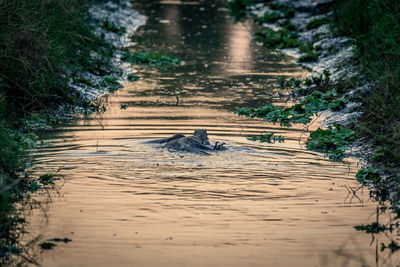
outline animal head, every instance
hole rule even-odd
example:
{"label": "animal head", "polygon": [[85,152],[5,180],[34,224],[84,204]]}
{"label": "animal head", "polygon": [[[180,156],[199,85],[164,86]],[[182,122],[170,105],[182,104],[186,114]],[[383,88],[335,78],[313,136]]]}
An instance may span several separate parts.
{"label": "animal head", "polygon": [[200,138],[201,143],[206,145],[210,145],[207,133],[208,132],[204,129],[196,129],[194,132],[193,136],[198,138],[199,140]]}

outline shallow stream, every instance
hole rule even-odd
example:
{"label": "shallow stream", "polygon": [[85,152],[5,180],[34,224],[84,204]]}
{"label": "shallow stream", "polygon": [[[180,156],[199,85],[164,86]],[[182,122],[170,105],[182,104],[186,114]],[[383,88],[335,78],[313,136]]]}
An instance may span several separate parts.
{"label": "shallow stream", "polygon": [[[346,187],[359,187],[354,177],[357,168],[355,159],[340,163],[329,162],[322,154],[304,149],[305,132],[303,124],[287,129],[258,120],[239,117],[232,112],[239,107],[258,107],[266,103],[285,103],[288,99],[276,97],[276,76],[304,78],[308,73],[296,66],[294,60],[271,53],[252,41],[251,37],[255,26],[248,22],[235,24],[220,1],[153,1],[143,0],[134,2],[135,9],[149,17],[148,23],[136,33],[134,51],[160,51],[183,60],[183,66],[159,68],[135,67],[139,81],[124,84],[125,88],[107,97],[107,112],[78,120],[42,134],[45,141],[52,145],[40,148],[36,156],[36,172],[41,173],[53,172],[62,166],[61,173],[66,181],[58,196],[54,196],[47,210],[36,209],[28,218],[31,237],[41,235],[41,240],[69,237],[73,242],[59,244],[54,249],[40,252],[37,261],[44,266],[345,266],[372,266],[395,260],[379,250],[380,238],[356,231],[353,226],[373,222],[376,207],[367,191],[350,194]],[[207,129],[211,142],[220,141],[227,143],[228,150],[216,152],[209,156],[169,152],[143,142],[156,138],[166,137],[176,133],[192,134],[195,129]],[[273,132],[286,138],[285,143],[266,144],[249,141],[245,137],[266,132]]]}

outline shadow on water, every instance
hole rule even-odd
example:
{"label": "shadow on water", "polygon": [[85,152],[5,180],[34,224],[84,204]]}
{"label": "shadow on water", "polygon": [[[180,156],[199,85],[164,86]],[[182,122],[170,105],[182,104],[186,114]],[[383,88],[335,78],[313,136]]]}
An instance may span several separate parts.
{"label": "shadow on water", "polygon": [[[369,236],[352,228],[370,220],[376,212],[376,204],[372,202],[366,189],[353,192],[359,183],[354,179],[357,168],[356,161],[350,158],[346,163],[330,162],[318,153],[304,150],[304,127],[300,125],[287,129],[261,121],[237,117],[233,112],[238,107],[257,107],[271,102],[284,105],[287,100],[277,97],[275,77],[285,75],[301,78],[307,74],[292,60],[267,51],[252,40],[253,26],[250,22],[234,24],[225,7],[225,1],[182,1],[168,0],[154,1],[142,0],[133,2],[136,9],[150,18],[132,39],[136,44],[130,49],[135,52],[157,51],[182,59],[183,65],[160,68],[134,66],[140,81],[126,83],[124,88],[106,99],[107,112],[76,120],[62,127],[44,132],[41,136],[52,145],[40,148],[36,156],[36,172],[45,172],[49,169],[64,166],[62,173],[66,179],[61,198],[53,199],[45,220],[39,211],[28,216],[31,240],[40,234],[43,241],[59,236],[74,239],[70,245],[60,245],[49,251],[41,251],[39,262],[44,266],[308,266],[370,266],[383,264],[386,259],[395,263],[398,257],[387,249],[381,251],[378,243],[387,242],[384,231],[375,235],[372,243]],[[206,156],[169,152],[143,142],[180,133],[190,135],[198,128],[207,129],[211,142],[220,141],[227,143],[228,150]],[[269,131],[285,136],[285,143],[267,144],[248,141],[247,137]],[[379,220],[388,219],[389,215],[381,215]]]}

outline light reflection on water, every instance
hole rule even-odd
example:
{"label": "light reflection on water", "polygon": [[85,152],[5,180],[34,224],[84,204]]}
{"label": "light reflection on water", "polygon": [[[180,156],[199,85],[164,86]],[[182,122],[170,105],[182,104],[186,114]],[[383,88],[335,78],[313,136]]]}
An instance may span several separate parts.
{"label": "light reflection on water", "polygon": [[[253,24],[235,24],[221,8],[220,3],[167,1],[158,4],[154,1],[138,1],[134,4],[150,18],[147,26],[141,29],[135,39],[139,43],[133,50],[160,50],[183,59],[186,65],[161,70],[138,68],[138,75],[143,79],[134,83],[127,83],[125,88],[109,97],[107,113],[87,119],[82,119],[42,135],[53,145],[39,149],[36,164],[38,172],[47,172],[64,165],[62,173],[67,181],[62,190],[62,197],[54,199],[45,221],[40,211],[35,211],[30,220],[33,234],[42,234],[43,238],[68,237],[73,240],[41,255],[41,263],[45,266],[305,266],[315,265],[324,266],[375,264],[376,247],[370,245],[371,236],[354,231],[353,226],[367,223],[376,206],[369,201],[367,192],[354,197],[350,196],[344,186],[358,185],[353,176],[357,170],[355,162],[339,163],[328,162],[322,155],[303,149],[304,137],[299,141],[304,126],[286,129],[257,120],[238,117],[232,113],[237,107],[248,106],[256,107],[266,103],[284,100],[271,98],[275,76],[286,75],[301,77],[305,75],[291,60],[268,54],[251,40]],[[145,144],[146,140],[168,136],[178,132],[190,135],[197,128],[207,129],[211,141],[225,141],[229,150],[216,152],[209,156],[171,153],[153,145]],[[249,141],[244,137],[272,130],[288,140],[282,144],[262,144]],[[121,104],[128,104],[126,111],[120,108]]]}

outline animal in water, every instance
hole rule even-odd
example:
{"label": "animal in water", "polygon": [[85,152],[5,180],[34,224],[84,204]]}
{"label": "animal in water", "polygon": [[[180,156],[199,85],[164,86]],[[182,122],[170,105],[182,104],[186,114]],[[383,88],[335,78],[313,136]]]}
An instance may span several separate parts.
{"label": "animal in water", "polygon": [[208,138],[207,131],[203,129],[195,129],[193,136],[186,136],[179,133],[167,138],[154,140],[148,143],[155,143],[162,144],[162,148],[166,148],[170,151],[174,151],[189,152],[198,154],[209,155],[208,152],[212,151],[221,150],[225,149],[224,144],[226,143],[217,141],[213,146],[210,143]]}

